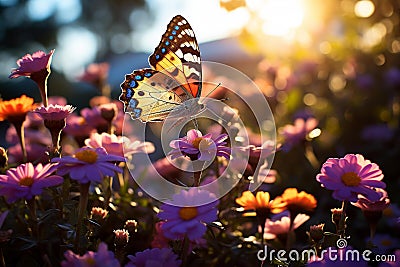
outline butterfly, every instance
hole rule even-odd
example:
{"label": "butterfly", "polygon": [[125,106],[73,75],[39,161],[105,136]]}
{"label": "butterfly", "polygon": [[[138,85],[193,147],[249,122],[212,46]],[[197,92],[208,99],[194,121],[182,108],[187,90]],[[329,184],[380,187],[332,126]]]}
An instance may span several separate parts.
{"label": "butterfly", "polygon": [[150,68],[135,70],[130,74],[127,74],[124,81],[121,85],[122,92],[119,98],[124,104],[124,112],[130,114],[132,119],[139,119],[143,122],[162,121],[166,119],[173,110],[177,110],[180,116],[188,116],[181,112],[194,113],[199,112],[204,106],[198,102],[201,95],[202,87],[202,73],[200,51],[193,29],[184,17],[177,15],[169,23],[166,31],[162,36],[161,41],[149,58]]}

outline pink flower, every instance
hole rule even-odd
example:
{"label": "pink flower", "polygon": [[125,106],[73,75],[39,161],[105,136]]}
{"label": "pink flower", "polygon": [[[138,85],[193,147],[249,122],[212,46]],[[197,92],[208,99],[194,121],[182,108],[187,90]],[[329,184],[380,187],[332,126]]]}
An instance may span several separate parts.
{"label": "pink flower", "polygon": [[93,148],[103,147],[107,152],[109,154],[125,157],[137,153],[152,153],[155,149],[152,143],[148,142],[132,141],[128,138],[123,136],[117,136],[113,134],[104,133],[100,134],[96,133],[91,133],[90,139],[86,139],[85,142],[86,145]]}
{"label": "pink flower", "polygon": [[39,164],[35,167],[31,162],[20,165],[16,168],[9,169],[5,175],[0,175],[0,194],[5,196],[9,204],[22,198],[27,200],[32,199],[33,196],[40,195],[44,188],[58,185],[63,182],[63,177],[56,175],[51,175],[56,169],[54,164],[47,164],[45,165]]}
{"label": "pink flower", "polygon": [[42,51],[38,51],[32,54],[33,55],[27,54],[17,61],[18,68],[12,70],[11,75],[10,73],[9,78],[16,78],[22,76],[30,77],[33,73],[35,73],[39,72],[44,69],[49,69],[50,67],[52,56],[55,50],[51,50],[49,54],[46,54],[46,53]]}
{"label": "pink flower", "polygon": [[355,203],[351,202],[353,205],[363,210],[370,211],[382,211],[387,208],[390,204],[390,200],[387,193],[384,189],[378,188],[374,189],[379,193],[381,194],[381,195],[380,199],[374,202],[370,201],[369,199],[362,195],[358,195],[358,201]]}
{"label": "pink flower", "polygon": [[57,105],[50,104],[50,105],[46,107],[42,106],[35,109],[33,112],[37,113],[43,120],[56,121],[64,120],[76,109],[70,105],[64,105],[66,106],[55,104]]}
{"label": "pink flower", "polygon": [[154,248],[168,248],[170,239],[166,238],[163,232],[162,227],[162,225],[166,222],[162,221],[160,221],[155,224],[155,233],[153,239],[151,243],[151,247]]}
{"label": "pink flower", "polygon": [[[44,163],[48,162],[48,157],[46,154],[47,148],[48,147],[43,145],[35,143],[27,143],[26,145],[27,157],[27,161],[34,162],[39,162]],[[23,157],[21,148],[22,147],[18,144],[15,145],[8,148],[9,162],[18,163],[22,163],[23,161]]]}
{"label": "pink flower", "polygon": [[87,124],[94,128],[99,132],[106,132],[108,128],[108,122],[102,117],[100,108],[97,105],[96,107],[90,108],[86,108],[82,109],[80,113],[81,115],[85,120]]}
{"label": "pink flower", "polygon": [[[160,219],[167,221],[162,226],[162,230],[165,236],[170,239],[181,239],[186,235],[191,242],[202,237],[206,230],[205,223],[210,223],[217,219],[217,206],[219,202],[216,198],[215,195],[204,190],[200,190],[194,187],[187,190],[183,190],[179,193],[174,195],[171,204],[164,204],[160,207],[162,211],[157,215]],[[195,205],[201,201],[207,204],[201,206]]]}
{"label": "pink flower", "polygon": [[37,51],[31,55],[27,54],[23,57],[17,61],[18,69],[13,69],[9,77],[10,78],[16,78],[21,76],[25,76],[36,82],[39,88],[42,100],[44,106],[48,106],[47,89],[47,78],[51,72],[50,67],[51,61],[54,51],[55,50],[51,50],[49,55],[42,51]]}
{"label": "pink flower", "polygon": [[314,118],[302,119],[304,118],[298,118],[294,121],[294,125],[289,124],[280,129],[280,131],[285,140],[285,142],[282,148],[283,150],[287,151],[289,150],[295,145],[306,139],[307,135],[318,126],[318,120]]}
{"label": "pink flower", "polygon": [[[288,233],[290,229],[290,217],[288,216],[284,216],[279,219],[280,220],[273,221],[269,219],[267,219],[265,223],[264,234],[264,238],[267,239],[273,239],[277,237],[279,235]],[[295,230],[310,218],[310,216],[303,214],[298,214],[295,218],[293,222],[292,229],[290,230]]]}
{"label": "pink flower", "polygon": [[192,129],[187,132],[187,136],[170,142],[170,147],[174,148],[169,153],[172,160],[181,156],[187,156],[193,160],[208,161],[212,160],[214,156],[222,156],[229,160],[231,151],[229,147],[225,146],[227,143],[224,141],[229,137],[225,134],[220,135],[216,138],[212,139],[210,134],[203,136],[201,132],[197,130]]}
{"label": "pink flower", "polygon": [[65,133],[75,138],[75,139],[78,143],[79,147],[84,145],[84,140],[90,136],[90,134],[96,131],[96,129],[87,123],[85,119],[82,117],[72,114],[67,118],[66,122],[66,126],[63,131]]}
{"label": "pink flower", "polygon": [[107,245],[103,242],[99,244],[97,252],[89,251],[82,255],[76,254],[69,250],[64,253],[65,260],[61,262],[61,267],[88,267],[92,266],[113,267],[119,267],[120,265],[119,261],[115,257],[113,252],[108,250]]}
{"label": "pink flower", "polygon": [[173,253],[172,249],[168,248],[154,248],[152,249],[147,249],[142,252],[136,252],[135,256],[129,255],[128,257],[130,261],[128,263],[125,267],[164,267],[177,267],[181,266],[181,260],[179,260],[177,255]]}
{"label": "pink flower", "polygon": [[107,154],[104,148],[97,148],[83,147],[76,152],[73,156],[65,156],[61,158],[53,158],[51,162],[58,162],[59,164],[57,171],[58,174],[63,175],[69,173],[71,179],[78,180],[82,184],[86,183],[91,182],[101,183],[103,176],[114,176],[115,172],[122,172],[122,169],[120,167],[116,166],[114,162],[124,161],[124,158],[119,156]]}
{"label": "pink flower", "polygon": [[97,86],[103,81],[107,79],[109,70],[109,64],[105,62],[103,63],[93,63],[91,64],[86,68],[84,73],[79,77],[78,76],[78,80],[91,83]]}
{"label": "pink flower", "polygon": [[348,154],[343,158],[329,158],[323,165],[321,169],[321,173],[316,176],[317,181],[321,183],[322,187],[325,187],[330,190],[333,190],[333,197],[338,200],[347,200],[355,203],[358,199],[357,197],[359,193],[368,199],[373,202],[377,201],[381,198],[381,194],[374,190],[374,187],[379,188],[384,188],[387,186],[381,180],[383,179],[383,175],[378,165],[366,159],[361,155]]}
{"label": "pink flower", "polygon": [[48,99],[49,104],[58,105],[64,106],[67,105],[67,99],[65,97],[59,96],[49,96]]}

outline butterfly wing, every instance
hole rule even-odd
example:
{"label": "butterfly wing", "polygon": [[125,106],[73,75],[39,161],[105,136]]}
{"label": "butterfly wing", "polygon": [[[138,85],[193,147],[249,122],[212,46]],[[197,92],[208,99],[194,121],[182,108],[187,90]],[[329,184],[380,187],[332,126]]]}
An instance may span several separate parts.
{"label": "butterfly wing", "polygon": [[198,44],[193,30],[185,18],[177,14],[168,25],[167,30],[163,35],[161,40],[154,52],[149,58],[150,65],[156,70],[167,73],[177,81],[180,86],[174,89],[178,95],[186,95],[186,99],[197,97],[201,96],[202,76],[200,53]]}
{"label": "butterfly wing", "polygon": [[155,69],[146,69],[136,70],[132,73],[125,76],[125,80],[121,85],[122,93],[119,98],[124,104],[124,111],[130,114],[133,119],[140,118],[143,122],[152,121],[161,121],[165,119],[173,109],[181,105],[184,101],[201,96],[201,80],[202,74],[199,48],[193,31],[191,27],[183,17],[178,15],[174,17],[168,25],[167,30],[162,37],[160,43],[149,58],[149,63]]}
{"label": "butterfly wing", "polygon": [[179,85],[176,80],[165,74],[156,70],[150,69],[143,69],[139,70],[135,70],[133,73],[125,75],[125,80],[121,85],[122,93],[119,98],[124,104],[124,112],[130,114],[133,119],[139,118],[142,122],[155,121],[161,121],[165,119],[171,111],[183,102],[182,97],[177,94],[173,89],[178,87]]}

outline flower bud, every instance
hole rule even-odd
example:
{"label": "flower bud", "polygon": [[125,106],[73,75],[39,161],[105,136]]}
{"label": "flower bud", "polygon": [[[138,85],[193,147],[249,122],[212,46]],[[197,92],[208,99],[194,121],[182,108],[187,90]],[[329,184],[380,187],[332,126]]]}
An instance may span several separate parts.
{"label": "flower bud", "polygon": [[93,207],[91,211],[91,219],[92,219],[96,221],[100,221],[104,220],[107,216],[108,215],[108,211],[103,209],[99,207]]}
{"label": "flower bud", "polygon": [[125,223],[125,224],[124,228],[131,234],[135,233],[137,230],[137,222],[134,220],[127,220]]}
{"label": "flower bud", "polygon": [[324,225],[326,224],[321,224],[317,225],[314,225],[310,226],[310,229],[309,234],[312,240],[317,243],[318,242],[323,239],[324,235]]}
{"label": "flower bud", "polygon": [[129,240],[129,233],[127,230],[123,229],[118,229],[113,231],[115,235],[114,243],[117,249],[118,248],[124,248],[127,244]]}
{"label": "flower bud", "polygon": [[8,163],[8,158],[6,150],[2,147],[0,147],[0,169],[6,167]]}

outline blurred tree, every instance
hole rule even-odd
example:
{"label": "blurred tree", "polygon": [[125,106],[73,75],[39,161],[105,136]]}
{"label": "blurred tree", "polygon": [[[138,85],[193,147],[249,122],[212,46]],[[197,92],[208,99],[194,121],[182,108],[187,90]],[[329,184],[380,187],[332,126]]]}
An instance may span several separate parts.
{"label": "blurred tree", "polygon": [[53,1],[39,0],[0,0],[0,47],[1,51],[9,53],[16,58],[29,51],[33,52],[31,47],[56,47],[57,43],[57,35],[60,29],[64,26],[78,26],[91,32],[96,35],[97,40],[100,45],[98,47],[97,56],[103,56],[107,54],[111,51],[111,39],[118,34],[124,34],[128,35],[133,30],[129,22],[132,11],[140,8],[146,12],[145,0],[100,0],[96,1],[82,0]]}

